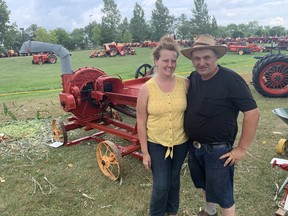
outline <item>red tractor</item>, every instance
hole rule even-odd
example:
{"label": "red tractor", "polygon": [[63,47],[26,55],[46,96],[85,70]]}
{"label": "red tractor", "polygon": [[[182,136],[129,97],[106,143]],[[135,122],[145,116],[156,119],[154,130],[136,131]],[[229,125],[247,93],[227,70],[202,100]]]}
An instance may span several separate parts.
{"label": "red tractor", "polygon": [[226,43],[229,52],[236,52],[240,55],[246,54],[250,54],[252,52],[263,52],[264,48],[255,44],[247,44],[243,42],[227,42],[227,45]]}
{"label": "red tractor", "polygon": [[37,64],[42,65],[44,63],[48,63],[55,64],[57,61],[57,56],[53,53],[41,53],[37,54],[34,54],[33,57],[32,64]]}
{"label": "red tractor", "polygon": [[113,57],[117,55],[124,56],[126,55],[128,51],[128,47],[124,44],[123,44],[112,42],[113,43],[109,43],[103,44],[104,52],[105,52],[107,56]]}

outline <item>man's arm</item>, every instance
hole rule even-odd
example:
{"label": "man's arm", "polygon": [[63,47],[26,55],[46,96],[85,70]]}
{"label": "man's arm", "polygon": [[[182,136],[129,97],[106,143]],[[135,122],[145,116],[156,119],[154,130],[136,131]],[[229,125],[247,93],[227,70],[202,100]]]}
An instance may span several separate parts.
{"label": "man's arm", "polygon": [[252,143],[256,133],[258,124],[260,117],[260,113],[257,107],[254,109],[250,110],[242,113],[244,114],[242,126],[242,130],[238,145],[231,151],[221,156],[220,159],[222,159],[227,158],[223,166],[232,165],[236,163],[237,163],[245,156],[246,152]]}

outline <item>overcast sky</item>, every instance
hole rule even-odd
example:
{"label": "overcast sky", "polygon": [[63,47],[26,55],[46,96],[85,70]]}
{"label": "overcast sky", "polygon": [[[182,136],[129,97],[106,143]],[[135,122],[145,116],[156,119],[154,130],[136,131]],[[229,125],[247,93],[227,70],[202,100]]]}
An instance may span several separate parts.
{"label": "overcast sky", "polygon": [[[43,27],[48,30],[59,28],[63,28],[70,33],[73,29],[85,27],[89,22],[94,21],[101,23],[101,10],[103,7],[103,0],[5,0],[9,10],[11,11],[10,18],[11,23],[15,22],[19,28],[26,28],[33,24],[37,24],[38,27]],[[219,25],[226,26],[231,23],[238,24],[248,24],[249,21],[258,21],[259,25],[264,26],[268,25],[272,27],[281,25],[288,30],[288,0],[205,0],[209,11],[209,15],[214,15]],[[146,20],[150,20],[151,16],[151,12],[155,7],[155,0],[114,0],[121,14],[122,18],[127,17],[129,21],[132,17],[133,11],[136,1],[141,6],[144,11]],[[188,18],[192,18],[192,8],[194,8],[194,0],[163,0],[163,4],[169,9],[171,15],[177,17],[184,13]]]}

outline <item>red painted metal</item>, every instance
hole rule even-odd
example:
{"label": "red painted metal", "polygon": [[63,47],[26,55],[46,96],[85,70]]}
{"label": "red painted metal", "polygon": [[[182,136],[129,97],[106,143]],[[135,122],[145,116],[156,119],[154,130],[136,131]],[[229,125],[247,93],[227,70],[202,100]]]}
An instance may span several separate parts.
{"label": "red painted metal", "polygon": [[74,115],[66,119],[68,123],[64,125],[66,132],[80,128],[82,128],[86,131],[92,130],[96,130],[97,133],[74,140],[68,141],[63,145],[68,146],[75,145],[88,140],[94,140],[98,142],[104,141],[101,135],[109,134],[130,142],[130,144],[125,146],[115,143],[121,154],[123,156],[130,154],[140,159],[142,159],[139,140],[137,134],[137,126],[134,120],[134,124],[125,123],[115,118],[112,113],[111,108],[131,117],[136,118],[135,110],[139,88],[151,77],[147,76],[141,78],[123,81],[120,77],[114,77],[106,75],[102,70],[95,68],[84,67],[86,68],[80,68],[71,74],[62,74],[62,84],[63,90],[59,95],[61,105],[64,111],[70,112]]}

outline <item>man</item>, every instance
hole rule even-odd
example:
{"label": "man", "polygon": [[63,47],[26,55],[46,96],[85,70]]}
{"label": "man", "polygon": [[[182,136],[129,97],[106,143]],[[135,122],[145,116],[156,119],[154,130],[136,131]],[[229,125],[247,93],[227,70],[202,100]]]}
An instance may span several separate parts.
{"label": "man", "polygon": [[[242,77],[235,72],[227,68],[217,65],[217,60],[227,53],[227,47],[223,45],[216,45],[214,38],[210,35],[199,35],[195,40],[192,47],[181,51],[184,56],[191,60],[196,71],[192,72],[189,77],[190,83],[188,94],[188,99],[184,122],[184,128],[191,141],[188,161],[191,177],[195,186],[202,189],[205,201],[205,208],[197,215],[202,216],[217,216],[216,204],[220,205],[220,211],[223,216],[235,216],[234,189],[234,165],[238,163],[245,155],[255,136],[260,114],[254,99],[247,84]],[[243,122],[242,131],[237,145],[233,145],[238,131],[237,120],[239,112],[243,112]]]}

